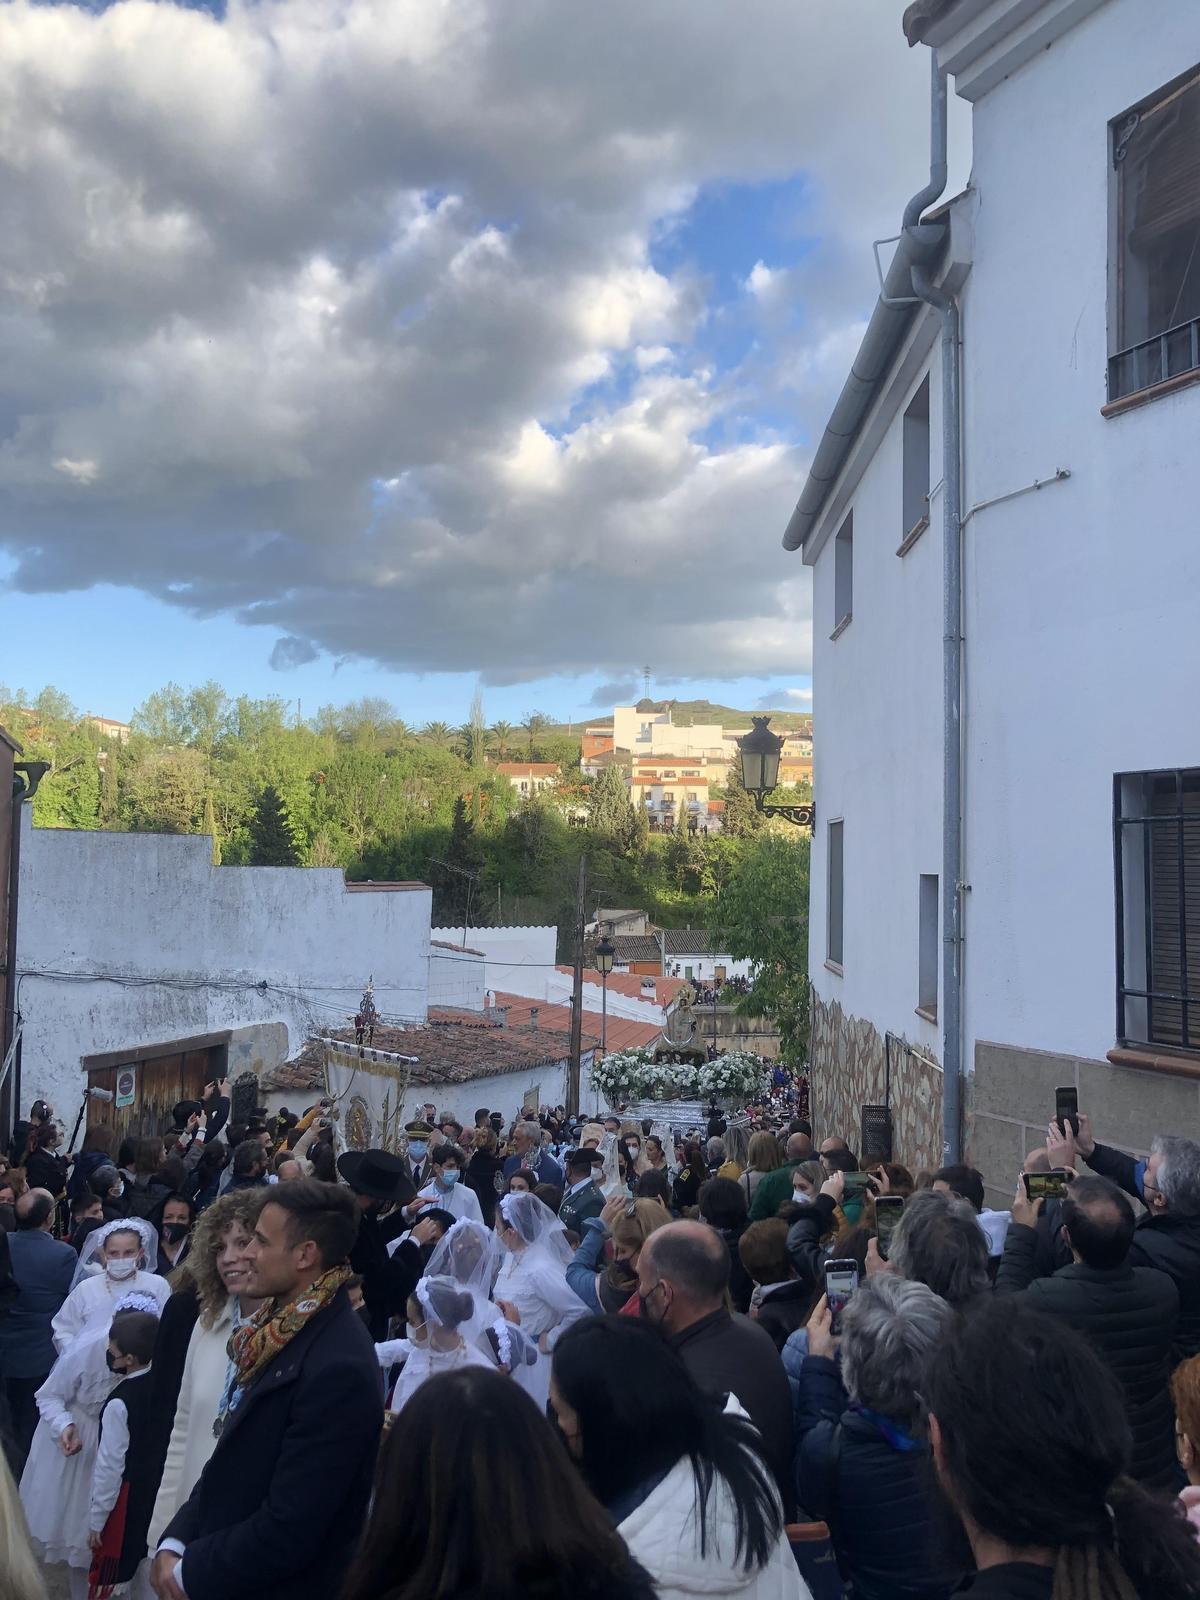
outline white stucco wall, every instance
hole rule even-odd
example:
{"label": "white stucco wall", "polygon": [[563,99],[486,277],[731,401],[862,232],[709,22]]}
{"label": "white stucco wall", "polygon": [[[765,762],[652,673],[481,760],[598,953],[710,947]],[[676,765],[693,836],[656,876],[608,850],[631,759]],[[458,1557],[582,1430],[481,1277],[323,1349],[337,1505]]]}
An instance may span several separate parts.
{"label": "white stucco wall", "polygon": [[[546,973],[552,971],[556,960],[557,928],[553,926],[469,928],[465,941],[470,950],[482,953],[483,988],[494,993],[498,990],[546,999],[545,991],[539,987]],[[455,958],[448,953],[434,948],[431,952],[431,971],[441,968],[463,978],[463,969],[449,965]],[[458,945],[463,942],[463,929],[432,929],[431,939]],[[461,999],[441,1001],[446,1004],[465,1004]],[[472,959],[478,964],[482,958],[477,954]]]}
{"label": "white stucco wall", "polygon": [[668,957],[666,975],[681,978],[690,975],[696,982],[705,983],[714,979],[717,966],[721,967],[727,980],[737,977],[750,978],[753,964],[747,960],[736,961],[727,956],[686,955]]}
{"label": "white stucco wall", "polygon": [[472,1010],[483,1010],[485,1001],[484,962],[477,949],[445,948],[446,941],[431,938],[428,972],[428,1002],[430,1006],[449,1006]]}
{"label": "white stucco wall", "polygon": [[1152,27],[1139,0],[1113,0],[981,100],[975,110],[975,176],[980,192],[976,258],[965,321],[968,505],[1066,467],[1070,482],[979,513],[966,540],[967,760],[967,1035],[1101,1058],[1113,1044],[1115,975],[1112,780],[1115,772],[1200,763],[1196,691],[1200,676],[1198,501],[1200,497],[1200,386],[1107,420],[1099,414],[1105,397],[1110,162],[1108,122],[1200,60],[1200,21],[1192,5],[1154,5]]}
{"label": "white stucco wall", "polygon": [[[941,542],[938,495],[933,496],[933,523],[903,558],[895,555],[902,538],[902,413],[928,370],[930,381],[931,485],[940,481],[940,365],[932,320],[920,322],[908,351],[909,379],[897,388],[893,417],[849,501],[854,520],[852,621],[833,641],[835,540],[830,538],[814,564],[814,692],[820,707],[814,730],[814,795],[817,819],[811,856],[810,975],[816,993],[850,1014],[921,1043],[936,1054],[937,1026],[917,1015],[919,875],[941,873]],[[843,961],[840,975],[827,967],[827,825],[840,818],[843,823],[844,868]]]}
{"label": "white stucco wall", "polygon": [[[33,829],[26,811],[22,844],[18,948],[24,1033],[22,1101],[48,1096],[64,1118],[74,1111],[83,1088],[81,1057],[158,1044],[226,1029],[253,1029],[263,1048],[238,1064],[269,1068],[300,1047],[306,1037],[352,1019],[366,978],[374,975],[376,1002],[382,1014],[425,1019],[431,891],[425,887],[349,890],[337,869],[212,867],[210,841],[204,837]],[[132,985],[82,974],[164,980]],[[37,976],[46,972],[68,973],[66,979]]]}
{"label": "white stucco wall", "polygon": [[[981,98],[974,108],[974,262],[963,290],[964,510],[1068,469],[1070,480],[978,511],[964,529],[965,1064],[970,1068],[977,1039],[1101,1059],[1114,1043],[1113,774],[1200,763],[1198,723],[1200,548],[1194,529],[1200,488],[1200,386],[1105,420],[1111,119],[1197,63],[1200,41],[1192,6],[1157,6],[1152,29],[1137,0],[1112,0]],[[814,568],[815,802],[810,925],[811,979],[822,998],[939,1052],[937,1029],[916,1016],[918,874],[941,872],[941,603],[940,380],[936,346],[931,350],[932,526],[904,559],[896,558],[901,487],[900,416],[919,374],[907,382],[885,431],[875,420],[865,471],[848,471],[834,496],[854,507],[854,618],[834,643],[834,541],[825,544]],[[845,818],[845,973],[826,969],[827,823]],[[927,318],[914,335],[912,349],[934,336]]]}

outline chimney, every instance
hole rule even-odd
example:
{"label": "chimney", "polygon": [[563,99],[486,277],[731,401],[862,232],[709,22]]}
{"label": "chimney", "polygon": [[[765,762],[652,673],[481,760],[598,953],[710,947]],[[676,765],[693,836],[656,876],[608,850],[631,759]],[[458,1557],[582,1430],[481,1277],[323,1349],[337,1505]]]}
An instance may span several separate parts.
{"label": "chimney", "polygon": [[509,1006],[492,1006],[493,1015],[498,1019],[499,1026],[503,1028],[507,1028],[509,1024]]}
{"label": "chimney", "polygon": [[539,1007],[535,1006],[531,1006],[530,1011],[529,1027],[530,1031],[536,1031],[538,1026]]}

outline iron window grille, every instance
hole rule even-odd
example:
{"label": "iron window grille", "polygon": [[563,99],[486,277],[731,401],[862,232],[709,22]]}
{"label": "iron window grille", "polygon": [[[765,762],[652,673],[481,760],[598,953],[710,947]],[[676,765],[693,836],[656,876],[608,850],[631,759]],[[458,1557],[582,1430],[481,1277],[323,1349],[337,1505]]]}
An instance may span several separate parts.
{"label": "iron window grille", "polygon": [[1117,969],[1116,1034],[1121,1044],[1146,1044],[1191,1052],[1200,1049],[1200,767],[1120,774],[1114,778],[1114,855]]}

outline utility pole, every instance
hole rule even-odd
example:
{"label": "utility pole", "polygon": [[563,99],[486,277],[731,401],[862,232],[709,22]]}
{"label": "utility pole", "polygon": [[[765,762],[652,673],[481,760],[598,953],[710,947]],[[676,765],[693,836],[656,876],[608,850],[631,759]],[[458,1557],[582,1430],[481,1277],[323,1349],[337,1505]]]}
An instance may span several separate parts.
{"label": "utility pole", "polygon": [[575,929],[574,974],[571,1020],[568,1098],[568,1110],[574,1116],[580,1112],[582,1036],[582,1006],[587,856],[586,852],[581,855],[578,876]]}

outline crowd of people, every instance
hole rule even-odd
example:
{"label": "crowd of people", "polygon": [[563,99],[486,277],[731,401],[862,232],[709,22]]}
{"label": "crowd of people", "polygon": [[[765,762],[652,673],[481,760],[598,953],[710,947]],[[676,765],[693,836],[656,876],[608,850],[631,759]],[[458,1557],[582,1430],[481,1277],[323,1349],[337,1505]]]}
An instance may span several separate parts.
{"label": "crowd of people", "polygon": [[402,1150],[342,1150],[332,1103],[231,1125],[228,1085],[209,1084],[201,1102],[181,1102],[163,1136],[118,1144],[97,1124],[69,1160],[50,1106],[36,1104],[0,1174],[1,1592],[5,1600],[45,1600],[45,1565],[64,1563],[73,1600],[131,1593],[166,1600],[600,1600],[823,1600],[835,1594],[870,1600],[1179,1600],[1200,1595],[1200,1143],[1164,1136],[1144,1161],[1097,1142],[1084,1114],[1026,1157],[1011,1207],[988,1207],[982,1174],[965,1165],[915,1173],[896,1161],[863,1165],[845,1138],[780,1114],[788,1096],[683,1130],[652,1120],[479,1109],[470,1128],[426,1104],[406,1127]]}

